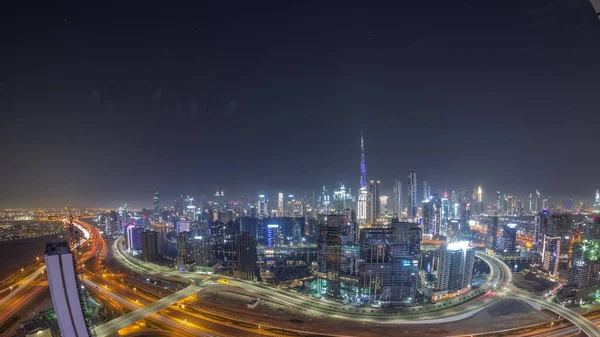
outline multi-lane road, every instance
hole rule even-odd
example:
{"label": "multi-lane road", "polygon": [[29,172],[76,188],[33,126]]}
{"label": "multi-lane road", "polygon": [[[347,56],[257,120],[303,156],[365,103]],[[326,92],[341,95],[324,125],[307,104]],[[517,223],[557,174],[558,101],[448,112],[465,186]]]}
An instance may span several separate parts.
{"label": "multi-lane road", "polygon": [[[512,274],[509,268],[500,260],[493,256],[478,252],[477,256],[487,263],[491,270],[486,289],[490,290],[493,296],[489,296],[490,291],[473,300],[448,310],[439,310],[434,312],[411,315],[371,315],[363,313],[358,314],[358,309],[344,306],[338,303],[325,300],[317,300],[244,281],[234,279],[230,279],[229,284],[256,293],[258,297],[264,297],[276,302],[280,301],[289,305],[293,305],[299,308],[326,315],[357,320],[373,321],[382,324],[423,324],[446,323],[463,319],[476,313],[504,298],[515,298],[522,299],[558,314],[570,321],[589,336],[600,336],[600,331],[595,324],[573,311],[558,304],[550,302],[543,298],[519,290],[511,286]],[[153,272],[150,265],[133,260],[118,250],[116,242],[114,248],[122,260],[130,267],[141,273],[151,274],[156,276],[163,275],[175,278],[183,278],[194,279],[200,277],[195,274],[181,273],[170,270],[157,270],[155,265]],[[357,312],[352,312],[353,308]]]}
{"label": "multi-lane road", "polygon": [[[8,295],[0,299],[0,323],[11,317],[24,306],[23,305],[35,298],[46,288],[47,284],[42,278],[45,272],[46,267],[43,265],[36,269],[30,274],[25,276],[13,284],[13,287]],[[96,255],[104,241],[99,237],[99,233],[90,226],[80,221],[75,221],[75,225],[85,234],[79,243],[82,247],[81,258],[78,259],[78,263],[84,263],[88,260]],[[75,250],[73,254],[78,254]]]}
{"label": "multi-lane road", "polygon": [[[230,317],[225,313],[213,313],[221,316],[216,319],[199,309],[190,307],[187,311],[172,305],[177,302],[199,291],[218,287],[235,292],[240,291],[306,311],[338,319],[349,319],[382,324],[423,324],[446,323],[463,319],[476,313],[504,298],[516,298],[524,300],[554,312],[571,321],[575,326],[549,332],[554,336],[567,336],[581,329],[589,336],[600,336],[600,331],[596,326],[597,322],[592,322],[569,309],[540,297],[519,290],[511,286],[512,272],[500,259],[478,252],[477,256],[490,265],[490,275],[481,295],[450,309],[438,308],[431,312],[392,314],[383,314],[363,312],[360,308],[345,306],[333,301],[316,299],[254,283],[230,278],[227,286],[213,282],[217,278],[191,273],[182,273],[132,258],[119,249],[119,241],[115,241],[112,248],[116,256],[124,265],[138,273],[164,279],[184,281],[191,285],[181,291],[172,293],[160,299],[137,292],[113,279],[105,278],[101,275],[101,263],[108,249],[96,229],[84,223],[75,223],[89,230],[90,244],[83,252],[80,264],[96,256],[102,257],[93,260],[84,272],[85,282],[90,292],[101,299],[130,312],[96,328],[97,336],[109,335],[146,317],[152,322],[180,331],[184,334],[205,336],[234,335],[238,334],[262,336],[274,334],[265,328],[277,329],[276,325],[263,325],[263,330],[252,321],[246,321],[238,317]],[[13,315],[11,308],[17,307],[14,301],[35,297],[45,287],[40,278],[44,267],[41,267],[32,274],[22,279],[19,289],[0,300],[0,321]],[[25,295],[21,289],[34,289]],[[293,330],[298,333],[313,333],[307,331]]]}

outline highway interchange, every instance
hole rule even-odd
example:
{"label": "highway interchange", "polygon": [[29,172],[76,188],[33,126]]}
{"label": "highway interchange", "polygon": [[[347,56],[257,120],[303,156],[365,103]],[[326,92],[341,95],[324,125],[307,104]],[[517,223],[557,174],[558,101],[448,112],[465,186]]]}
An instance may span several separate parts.
{"label": "highway interchange", "polygon": [[[273,302],[296,307],[304,311],[338,320],[361,321],[376,325],[423,325],[452,322],[467,318],[505,298],[516,298],[556,313],[576,325],[545,332],[539,336],[570,336],[581,330],[589,336],[600,336],[600,332],[596,326],[599,319],[590,321],[569,309],[540,297],[517,289],[511,285],[512,274],[510,270],[501,260],[478,251],[477,256],[490,265],[490,275],[478,293],[449,308],[435,307],[409,312],[381,312],[352,307],[324,299],[313,298],[259,284],[221,276],[214,276],[178,272],[168,268],[143,262],[124,253],[119,246],[119,240],[114,241],[111,247],[107,247],[96,229],[78,220],[77,224],[91,231],[92,244],[86,245],[80,262],[85,269],[84,274],[86,287],[91,294],[115,310],[114,319],[95,328],[97,337],[108,336],[122,329],[144,320],[159,326],[180,332],[184,335],[217,336],[241,335],[248,336],[277,336],[282,329],[275,325],[259,323],[222,312],[212,313],[197,307],[177,305],[199,292],[217,290],[227,292],[241,293],[253,297],[259,297]],[[44,266],[22,279],[19,287],[8,296],[0,298],[0,322],[9,317],[17,307],[15,300],[34,297],[46,287],[41,278]],[[186,286],[171,291],[136,280],[127,279],[128,287],[123,283],[123,275],[105,274],[104,260],[109,253],[131,272],[157,279],[184,282]],[[287,329],[289,333],[308,336],[325,335],[334,337],[339,335],[292,329]],[[215,282],[219,279],[228,279],[228,285]],[[160,296],[162,289],[165,296]]]}

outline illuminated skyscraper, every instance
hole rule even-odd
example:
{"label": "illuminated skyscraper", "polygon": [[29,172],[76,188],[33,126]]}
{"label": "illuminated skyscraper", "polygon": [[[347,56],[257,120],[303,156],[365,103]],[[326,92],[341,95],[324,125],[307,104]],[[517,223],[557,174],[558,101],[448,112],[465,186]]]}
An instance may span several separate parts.
{"label": "illuminated skyscraper", "polygon": [[561,248],[561,237],[551,237],[544,235],[542,255],[542,270],[543,270],[553,276],[557,276],[559,268],[559,260]]}
{"label": "illuminated skyscraper", "polygon": [[321,215],[319,218],[319,234],[317,243],[318,247],[318,254],[317,261],[319,276],[318,282],[322,293],[336,298],[340,298],[340,281],[341,261],[342,229],[344,225],[344,215]]}
{"label": "illuminated skyscraper", "polygon": [[501,191],[497,191],[496,202],[496,209],[498,214],[503,214],[502,209],[503,211],[503,201],[501,193]]}
{"label": "illuminated skyscraper", "polygon": [[361,173],[360,184],[360,188],[366,188],[367,186],[366,171],[365,157],[364,144],[362,132],[361,133],[361,165],[360,169]]}
{"label": "illuminated skyscraper", "polygon": [[431,194],[430,187],[427,180],[423,180],[423,200],[427,200],[431,198]]}
{"label": "illuminated skyscraper", "polygon": [[481,186],[479,186],[477,192],[477,205],[476,210],[477,214],[483,214],[484,212],[483,196],[483,192]]}
{"label": "illuminated skyscraper", "polygon": [[295,245],[300,245],[302,242],[302,238],[300,225],[298,221],[296,219],[293,229],[292,243]]}
{"label": "illuminated skyscraper", "polygon": [[376,222],[380,214],[381,203],[380,196],[380,181],[375,181],[371,180],[369,186],[368,194],[367,211],[367,223],[371,224]]}
{"label": "illuminated skyscraper", "polygon": [[186,202],[186,218],[187,218],[192,221],[195,221],[197,216],[196,209],[196,207],[193,202],[194,200],[194,198],[189,196],[187,196],[185,200]]}
{"label": "illuminated skyscraper", "polygon": [[408,205],[408,213],[407,215],[408,219],[413,221],[417,216],[417,181],[416,172],[412,171],[408,171],[408,196],[409,200]]}
{"label": "illuminated skyscraper", "polygon": [[361,187],[359,191],[357,209],[357,220],[360,226],[367,222],[367,212],[368,192],[367,187]]}
{"label": "illuminated skyscraper", "polygon": [[513,256],[517,254],[516,244],[516,240],[517,230],[516,228],[517,224],[511,223],[505,225],[503,230],[502,245],[502,254],[510,256]]}
{"label": "illuminated skyscraper", "polygon": [[361,152],[360,175],[360,184],[358,197],[357,210],[357,221],[359,225],[364,225],[367,221],[367,217],[368,189],[366,177],[366,169],[364,147],[363,136],[361,131]]}
{"label": "illuminated skyscraper", "polygon": [[450,243],[440,249],[439,263],[438,268],[438,276],[436,288],[441,291],[447,290],[450,293],[463,289],[471,287],[475,257],[475,251],[473,247],[469,247],[469,241],[462,241],[460,242]]}
{"label": "illuminated skyscraper", "polygon": [[594,205],[594,212],[600,212],[600,191],[597,189],[596,191]]}
{"label": "illuminated skyscraper", "polygon": [[127,247],[129,251],[141,251],[142,249],[142,233],[144,230],[144,228],[140,226],[128,226],[127,229],[127,239],[128,247]]}
{"label": "illuminated skyscraper", "polygon": [[284,194],[280,192],[279,194],[278,192],[278,217],[283,217],[285,216],[284,211]]}
{"label": "illuminated skyscraper", "polygon": [[268,206],[268,202],[265,196],[265,195],[260,194],[262,195],[259,195],[258,206],[258,210],[260,214],[260,218],[268,218],[269,216]]}
{"label": "illuminated skyscraper", "polygon": [[536,213],[541,211],[541,196],[540,192],[536,189],[535,204],[534,202],[535,211]]}
{"label": "illuminated skyscraper", "polygon": [[331,208],[330,210],[331,204],[330,195],[329,195],[327,190],[325,186],[323,186],[322,193],[320,197],[319,196],[320,209],[320,213],[323,214],[327,215],[331,213]]}
{"label": "illuminated skyscraper", "polygon": [[154,194],[153,201],[153,215],[152,220],[156,222],[159,222],[160,220],[160,198],[159,193],[157,190]]}
{"label": "illuminated skyscraper", "polygon": [[573,245],[573,260],[567,286],[575,289],[590,288],[591,291],[595,291],[598,287],[599,283],[600,265],[600,261],[590,259],[590,254],[586,254],[586,244],[582,242],[575,242]]}
{"label": "illuminated skyscraper", "polygon": [[497,215],[495,215],[488,220],[487,226],[486,247],[486,254],[494,254],[495,250],[497,247],[497,236],[499,219]]}
{"label": "illuminated skyscraper", "polygon": [[399,218],[401,218],[402,208],[402,184],[401,180],[397,179],[394,180],[393,193],[393,216]]}
{"label": "illuminated skyscraper", "polygon": [[45,255],[45,259],[48,279],[48,283],[51,294],[52,301],[60,331],[62,336],[72,336],[85,337],[90,336],[89,322],[85,315],[84,305],[84,301],[80,292],[80,285],[77,277],[75,261],[67,241],[61,241],[46,244]]}

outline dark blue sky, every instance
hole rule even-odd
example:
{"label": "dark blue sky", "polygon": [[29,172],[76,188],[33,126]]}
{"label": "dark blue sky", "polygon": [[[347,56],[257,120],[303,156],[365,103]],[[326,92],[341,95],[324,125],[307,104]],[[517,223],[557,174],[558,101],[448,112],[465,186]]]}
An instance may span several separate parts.
{"label": "dark blue sky", "polygon": [[557,198],[590,198],[600,184],[598,146],[600,67],[600,24],[588,2],[547,0],[490,2],[466,1],[390,2],[233,2],[192,3],[169,8],[167,2],[128,3],[97,7],[44,8],[39,6],[6,8],[7,19],[2,22],[3,59],[0,80],[0,149],[3,155],[0,207],[29,206],[116,206],[126,202],[136,205],[150,204],[153,191],[159,189],[167,201],[182,193],[212,194],[217,187],[232,195],[279,191],[300,194],[326,184],[332,187],[340,181],[355,189],[359,182],[359,134],[364,130],[369,179],[381,179],[385,190],[390,190],[393,177],[405,180],[407,170],[416,170],[420,179],[429,178],[434,189],[482,184],[487,192],[498,189],[522,196],[536,188]]}

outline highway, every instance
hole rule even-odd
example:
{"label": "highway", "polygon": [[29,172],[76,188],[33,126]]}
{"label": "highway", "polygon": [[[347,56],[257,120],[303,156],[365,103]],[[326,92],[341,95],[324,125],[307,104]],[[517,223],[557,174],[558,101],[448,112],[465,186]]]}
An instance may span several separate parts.
{"label": "highway", "polygon": [[[152,313],[152,319],[160,322],[172,328],[176,331],[180,331],[186,333],[191,336],[196,336],[215,337],[220,336],[209,332],[204,331],[192,325],[184,319],[177,320],[169,318],[165,315],[161,314]],[[105,289],[100,285],[93,282],[88,279],[85,279],[85,283],[88,287],[97,288],[100,292],[104,292],[113,300],[117,302],[127,309],[134,310],[130,314],[135,313],[141,307],[134,302],[106,289]],[[102,337],[109,336],[115,333],[115,327],[123,321],[118,318],[95,328],[95,333],[97,337]],[[128,322],[127,326],[134,324],[138,320],[133,320],[134,316],[127,316],[132,322]],[[112,324],[110,323],[116,320],[116,324]],[[125,317],[129,314],[127,314],[119,318]]]}
{"label": "highway", "polygon": [[[490,275],[486,289],[494,290],[495,296],[482,296],[455,308],[428,313],[412,315],[371,315],[363,313],[352,313],[353,308],[346,308],[337,302],[313,299],[249,282],[228,278],[231,286],[236,286],[254,293],[258,296],[281,302],[301,308],[333,317],[376,322],[382,324],[398,324],[402,325],[446,323],[460,320],[471,316],[502,299],[508,297],[526,300],[537,304],[564,317],[580,328],[589,336],[600,336],[600,331],[593,323],[569,309],[557,304],[549,302],[542,298],[508,287],[512,281],[512,274],[509,268],[500,259],[477,251],[477,256],[487,263],[490,267]],[[208,276],[187,273],[175,272],[171,270],[155,270],[151,272],[149,267],[132,260],[124,254],[120,253],[116,241],[114,247],[121,259],[131,267],[139,272],[155,275],[159,274],[177,278],[196,279],[204,279]],[[206,285],[210,287],[215,285]]]}
{"label": "highway", "polygon": [[[213,276],[212,279],[224,278],[229,280],[229,286],[233,292],[237,292],[234,287],[245,290],[246,295],[260,297],[284,305],[293,305],[306,311],[310,311],[317,314],[326,315],[336,318],[343,318],[368,322],[391,324],[430,324],[457,321],[473,315],[488,306],[501,299],[486,294],[453,308],[427,313],[404,313],[400,315],[385,315],[362,312],[363,309],[343,305],[337,302],[321,299],[316,299],[280,290],[254,283],[221,276]],[[124,264],[139,272],[156,277],[165,277],[181,279],[203,280],[210,276],[179,272],[163,267],[154,265],[145,267],[145,263],[129,256],[120,250],[119,244],[116,240],[112,247]],[[501,288],[510,282],[511,274],[502,273],[500,269],[492,264],[492,268],[486,289]],[[205,290],[211,287],[215,287],[218,285],[206,283]],[[464,313],[459,315],[455,313],[458,308]]]}
{"label": "highway", "polygon": [[[46,266],[42,265],[33,272],[15,283],[12,291],[6,296],[0,299],[0,323],[11,317],[26,303],[37,296],[40,292],[44,290],[46,286],[40,285],[45,283],[35,284],[44,274]],[[89,252],[83,251],[82,257],[78,263],[84,263],[91,258],[95,256],[98,250],[98,242],[103,240],[95,239],[99,234],[90,234],[87,229],[93,230],[88,225],[74,220],[75,225],[81,230],[84,235],[79,244],[83,247],[88,241],[92,242]],[[77,250],[73,250],[73,254],[77,254]]]}
{"label": "highway", "polygon": [[527,293],[515,288],[510,285],[512,280],[512,274],[508,266],[496,257],[481,253],[480,252],[479,257],[483,256],[483,260],[490,265],[490,267],[499,269],[501,274],[508,275],[508,277],[504,277],[501,285],[501,295],[508,297],[516,298],[535,303],[548,310],[560,315],[568,320],[584,332],[591,337],[600,337],[600,330],[595,324],[572,310],[556,303],[550,302],[542,297]]}

